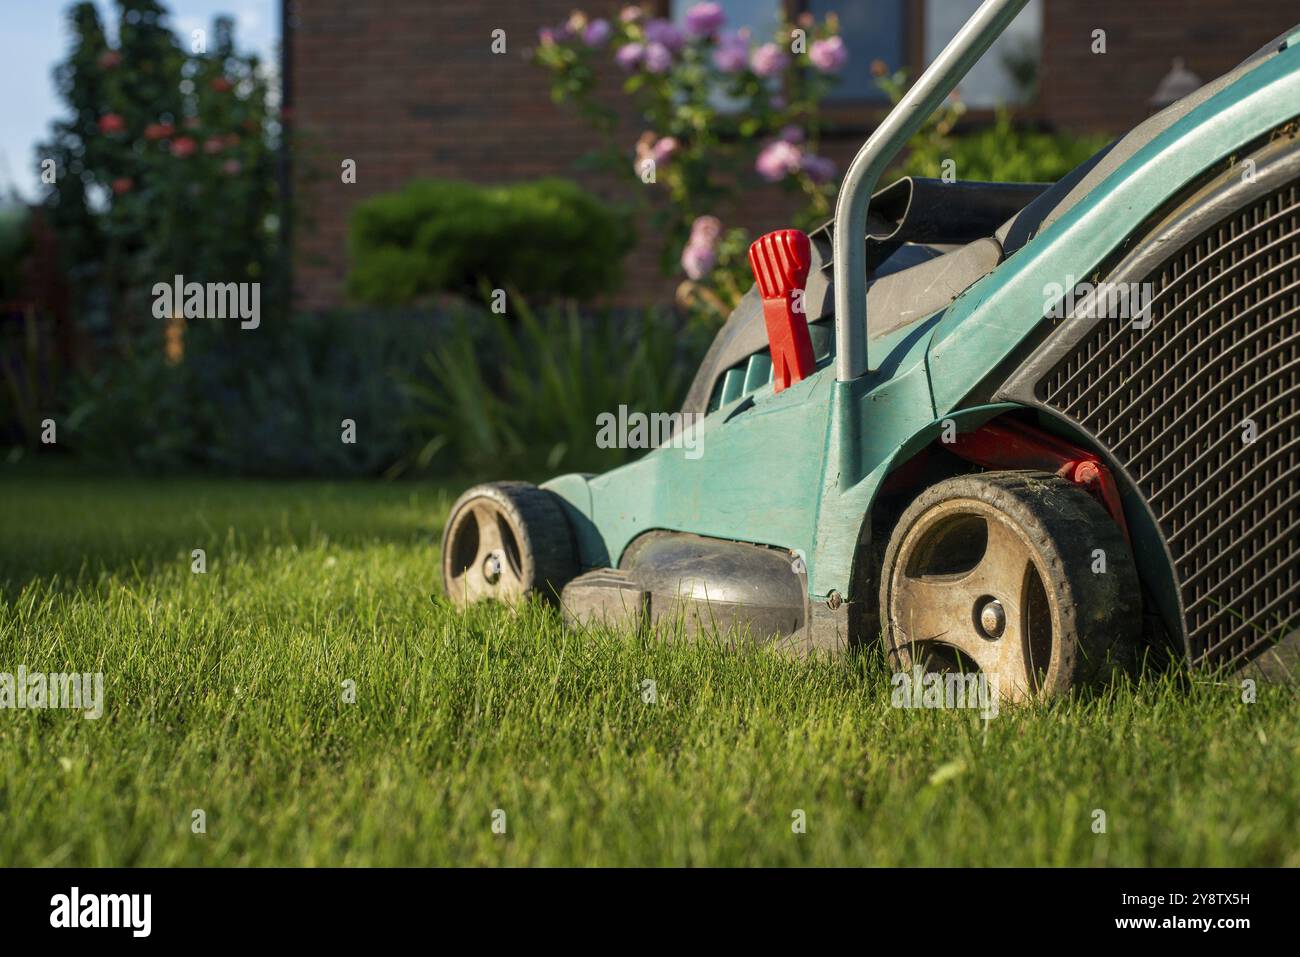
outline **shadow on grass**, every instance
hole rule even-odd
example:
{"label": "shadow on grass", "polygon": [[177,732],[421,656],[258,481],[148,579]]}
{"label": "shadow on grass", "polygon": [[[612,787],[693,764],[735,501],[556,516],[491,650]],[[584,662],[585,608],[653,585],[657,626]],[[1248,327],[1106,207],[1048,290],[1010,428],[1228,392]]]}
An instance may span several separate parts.
{"label": "shadow on grass", "polygon": [[107,573],[147,574],[158,567],[187,561],[192,549],[204,548],[210,558],[219,549],[235,546],[244,554],[285,546],[330,543],[351,547],[382,543],[411,544],[436,543],[452,499],[466,485],[465,481],[388,483],[377,481],[273,481],[194,477],[172,478],[92,476],[26,469],[0,470],[0,595],[11,598],[32,580],[57,578],[61,588]]}

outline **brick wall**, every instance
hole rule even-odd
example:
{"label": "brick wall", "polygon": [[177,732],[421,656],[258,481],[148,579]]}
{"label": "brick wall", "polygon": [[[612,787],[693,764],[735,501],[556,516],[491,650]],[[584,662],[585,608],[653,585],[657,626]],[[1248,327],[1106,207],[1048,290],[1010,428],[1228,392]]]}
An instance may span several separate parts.
{"label": "brick wall", "polygon": [[[295,181],[301,220],[295,231],[296,286],[299,304],[315,308],[343,302],[347,222],[355,204],[373,194],[398,188],[415,176],[457,177],[489,184],[560,173],[609,198],[630,187],[575,171],[573,162],[597,142],[574,112],[551,104],[545,74],[526,59],[539,25],[563,22],[576,0],[371,0],[293,0],[291,119],[296,130]],[[1283,0],[1197,0],[1194,15],[1183,0],[1049,0],[1046,11],[1038,114],[1065,129],[1121,131],[1150,113],[1147,101],[1177,54],[1205,81],[1228,69],[1300,18],[1300,10]],[[674,283],[658,274],[656,240],[642,222],[643,247],[630,257],[622,301],[640,303],[670,299]],[[788,224],[789,202],[774,187],[746,199],[743,212],[724,212],[755,232]],[[856,129],[824,147],[842,171],[866,132]],[[496,27],[507,30],[508,54],[492,55],[489,36]],[[338,166],[345,157],[357,161],[357,184],[341,184]],[[1093,29],[1107,30],[1107,54],[1090,53]],[[630,147],[641,129],[630,115],[620,136]],[[612,13],[619,4],[599,0],[582,4],[591,13]]]}
{"label": "brick wall", "polygon": [[[574,161],[599,143],[576,113],[552,104],[544,72],[527,60],[540,24],[562,23],[574,6],[573,0],[533,0],[527,4],[474,0],[385,0],[369,3],[341,0],[297,0],[294,11],[292,120],[296,136],[295,179],[301,222],[295,234],[295,282],[299,303],[310,308],[342,302],[346,267],[346,230],[352,209],[367,196],[399,188],[416,176],[461,178],[487,184],[560,174],[570,176],[602,196],[615,194],[609,179],[575,171]],[[664,290],[647,255],[629,258],[631,287],[641,295]],[[340,182],[340,164],[345,157],[357,161],[357,183]],[[490,52],[491,32],[499,27],[507,32],[507,54]],[[630,148],[636,137],[630,122],[624,136]]]}
{"label": "brick wall", "polygon": [[[1049,0],[1045,9],[1039,109],[1043,116],[1066,129],[1115,132],[1124,130],[1154,112],[1148,101],[1177,55],[1204,83],[1226,72],[1270,40],[1300,22],[1300,5],[1282,0],[1058,0]],[[1099,55],[1092,53],[1092,31],[1105,29],[1107,53]]]}

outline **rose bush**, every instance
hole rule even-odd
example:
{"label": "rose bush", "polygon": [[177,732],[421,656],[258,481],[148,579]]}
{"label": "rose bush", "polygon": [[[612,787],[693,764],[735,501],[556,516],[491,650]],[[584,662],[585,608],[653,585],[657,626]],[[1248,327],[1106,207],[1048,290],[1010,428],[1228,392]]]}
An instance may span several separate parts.
{"label": "rose bush", "polygon": [[154,0],[118,0],[117,45],[111,47],[95,3],[77,2],[67,12],[74,42],[55,74],[68,114],[54,123],[51,139],[39,148],[39,156],[54,160],[54,182],[48,183],[45,203],[60,240],[78,322],[90,333],[124,337],[154,324],[148,302],[153,284],[179,273],[198,282],[261,282],[263,311],[274,309],[279,291],[274,282],[279,255],[275,217],[279,204],[275,184],[276,118],[268,112],[266,80],[257,57],[237,52],[230,18],[216,18],[203,49],[196,50],[189,36],[184,47],[168,25],[166,10]]}
{"label": "rose bush", "polygon": [[[655,188],[667,201],[653,206],[654,225],[667,237],[661,260],[666,273],[684,273],[683,298],[726,315],[749,284],[744,230],[723,230],[723,222],[738,198],[772,185],[789,190],[802,200],[795,225],[809,226],[829,216],[835,189],[835,165],[819,154],[820,104],[849,57],[833,13],[820,21],[807,14],[780,25],[773,37],[754,37],[747,29],[730,29],[719,3],[699,2],[687,9],[682,24],[646,15],[638,6],[625,7],[615,22],[575,12],[563,25],[541,28],[534,60],[550,72],[553,99],[575,105],[606,137],[602,163]],[[626,76],[621,90],[633,98],[645,129],[635,143],[619,142],[618,112],[602,97],[600,64],[612,61]]]}

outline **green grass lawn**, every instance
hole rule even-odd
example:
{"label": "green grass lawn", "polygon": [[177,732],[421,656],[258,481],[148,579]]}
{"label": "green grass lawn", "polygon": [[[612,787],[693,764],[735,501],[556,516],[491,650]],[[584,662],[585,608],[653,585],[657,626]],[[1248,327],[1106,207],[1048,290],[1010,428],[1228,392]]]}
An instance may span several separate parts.
{"label": "green grass lawn", "polygon": [[[437,602],[437,533],[457,488],[422,484],[274,483],[222,480],[93,479],[11,470],[0,475],[0,671],[103,671],[106,713],[96,721],[65,711],[0,710],[0,862],[10,865],[423,865],[484,864],[1159,865],[1300,865],[1300,705],[1291,691],[1262,685],[1257,703],[1244,705],[1237,684],[1160,679],[1086,698],[1009,711],[986,723],[974,712],[892,709],[887,675],[876,660],[798,661],[763,652],[726,652],[708,644],[644,644],[629,636],[570,632],[550,612],[483,609],[462,616]],[[191,573],[193,548],[206,549],[207,574]],[[195,808],[206,814],[206,834],[190,830]],[[496,809],[505,812],[506,834],[492,832]],[[1094,810],[1105,811],[1105,833],[1094,833]],[[805,812],[806,833],[792,831],[796,810]],[[646,680],[655,682],[657,702],[642,699]],[[356,703],[344,702],[344,682],[355,682]]]}

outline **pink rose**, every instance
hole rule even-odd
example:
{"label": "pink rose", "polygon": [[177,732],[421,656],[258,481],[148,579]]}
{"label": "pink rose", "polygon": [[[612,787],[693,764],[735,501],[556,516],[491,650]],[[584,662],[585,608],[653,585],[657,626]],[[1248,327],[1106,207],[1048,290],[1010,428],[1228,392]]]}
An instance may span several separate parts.
{"label": "pink rose", "polygon": [[815,41],[809,49],[809,59],[818,70],[824,73],[834,73],[839,71],[845,64],[848,58],[847,50],[841,37],[835,36]]}
{"label": "pink rose", "polygon": [[674,54],[684,46],[686,39],[682,32],[670,21],[665,19],[655,19],[648,22],[644,28],[645,38],[648,44],[661,44]]}
{"label": "pink rose", "polygon": [[712,35],[722,28],[725,21],[725,15],[721,6],[715,2],[700,2],[689,8],[686,13],[686,30],[697,37],[706,37]]}
{"label": "pink rose", "polygon": [[642,44],[634,42],[625,45],[617,51],[615,59],[619,66],[626,70],[633,70],[639,67],[645,56],[645,48]]}
{"label": "pink rose", "polygon": [[675,154],[679,148],[679,144],[677,139],[673,137],[663,137],[656,141],[651,150],[651,155],[657,165],[663,164]]}
{"label": "pink rose", "polygon": [[604,19],[594,19],[587,24],[582,34],[585,45],[593,48],[603,46],[608,40],[612,33],[612,29],[608,21]]}
{"label": "pink rose", "polygon": [[699,280],[713,270],[717,260],[717,244],[721,231],[721,223],[715,216],[698,216],[693,223],[690,236],[681,256],[681,265],[687,276],[693,280]]}
{"label": "pink rose", "polygon": [[661,75],[671,69],[673,63],[672,52],[663,43],[653,42],[646,46],[643,65],[648,72]]}
{"label": "pink rose", "polygon": [[760,176],[768,182],[776,182],[799,170],[803,155],[798,147],[784,140],[779,139],[770,143],[761,150],[756,160],[755,167]]}
{"label": "pink rose", "polygon": [[771,77],[781,72],[790,58],[774,43],[769,42],[758,47],[751,56],[751,67],[755,73],[761,77]]}
{"label": "pink rose", "polygon": [[712,56],[714,65],[720,72],[732,74],[741,72],[746,69],[749,60],[748,41],[747,36],[742,33],[734,33],[725,35],[720,38]]}
{"label": "pink rose", "polygon": [[721,233],[721,224],[717,216],[705,215],[696,218],[693,223],[689,242],[693,243],[710,245],[715,244]]}
{"label": "pink rose", "polygon": [[693,280],[698,280],[712,271],[716,263],[716,253],[712,248],[688,244],[683,251],[681,259],[682,268],[688,277]]}

